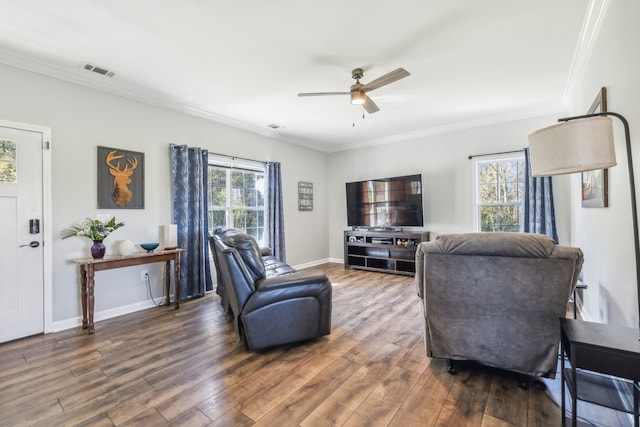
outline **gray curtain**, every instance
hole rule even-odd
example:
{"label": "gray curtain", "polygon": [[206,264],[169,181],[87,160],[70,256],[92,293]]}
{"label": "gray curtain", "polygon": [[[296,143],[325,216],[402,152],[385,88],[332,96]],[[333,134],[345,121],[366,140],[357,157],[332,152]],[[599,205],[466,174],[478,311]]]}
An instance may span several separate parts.
{"label": "gray curtain", "polygon": [[524,148],[525,164],[523,228],[524,232],[543,234],[549,236],[558,244],[558,238],[556,228],[552,183],[552,177],[533,177],[531,171],[529,149]]}
{"label": "gray curtain", "polygon": [[286,262],[285,238],[284,227],[281,174],[281,166],[279,162],[266,162],[268,182],[267,196],[268,204],[267,221],[269,243],[274,256],[283,262]]}
{"label": "gray curtain", "polygon": [[181,291],[179,297],[182,300],[192,297],[204,296],[205,292],[213,289],[208,250],[208,217],[207,213],[208,175],[208,151],[200,148],[170,144],[171,179],[173,204],[173,220],[178,230],[178,247],[187,249],[181,254],[180,267],[180,277]]}

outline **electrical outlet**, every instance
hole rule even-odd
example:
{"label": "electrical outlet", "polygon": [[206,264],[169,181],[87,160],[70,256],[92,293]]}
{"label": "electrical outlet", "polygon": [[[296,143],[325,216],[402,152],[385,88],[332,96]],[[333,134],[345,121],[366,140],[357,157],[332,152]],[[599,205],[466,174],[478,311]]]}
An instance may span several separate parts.
{"label": "electrical outlet", "polygon": [[141,281],[146,281],[148,276],[149,278],[150,276],[149,271],[147,270],[142,270],[141,273]]}

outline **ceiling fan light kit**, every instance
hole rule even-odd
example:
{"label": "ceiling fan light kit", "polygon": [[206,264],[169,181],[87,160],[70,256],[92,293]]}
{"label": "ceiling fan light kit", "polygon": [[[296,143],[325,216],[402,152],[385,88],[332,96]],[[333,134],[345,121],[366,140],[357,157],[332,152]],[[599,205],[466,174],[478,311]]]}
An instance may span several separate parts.
{"label": "ceiling fan light kit", "polygon": [[351,104],[356,105],[361,105],[365,103],[365,96],[366,96],[363,91],[357,90],[355,90],[350,93],[351,99]]}
{"label": "ceiling fan light kit", "polygon": [[351,86],[349,92],[325,92],[303,93],[298,93],[298,97],[335,95],[350,95],[350,103],[354,105],[362,105],[365,110],[370,114],[377,112],[379,108],[371,98],[366,93],[387,85],[410,75],[411,74],[402,68],[398,68],[364,85],[359,82],[364,73],[362,68],[357,68],[352,71],[352,77],[357,82]]}

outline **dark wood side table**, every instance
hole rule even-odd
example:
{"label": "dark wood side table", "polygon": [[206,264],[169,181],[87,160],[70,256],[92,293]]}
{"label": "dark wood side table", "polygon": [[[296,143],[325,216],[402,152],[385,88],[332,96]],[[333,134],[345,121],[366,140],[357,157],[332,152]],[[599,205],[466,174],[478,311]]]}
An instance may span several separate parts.
{"label": "dark wood side table", "polygon": [[[562,424],[565,425],[565,383],[572,398],[572,427],[577,425],[577,400],[581,400],[633,414],[635,427],[639,426],[639,418],[640,344],[638,329],[570,319],[560,318],[562,355],[567,356],[570,362],[570,368],[565,368],[565,358],[561,357],[562,391],[561,395],[562,415]],[[625,390],[627,395],[633,395],[633,408],[621,398],[618,389]]]}
{"label": "dark wood side table", "polygon": [[186,249],[172,249],[168,250],[162,250],[150,253],[137,253],[125,256],[108,256],[101,259],[88,258],[68,260],[79,265],[80,273],[81,294],[83,318],[82,325],[83,329],[88,329],[88,333],[92,335],[95,331],[94,322],[94,302],[95,272],[105,270],[159,262],[165,262],[165,285],[166,305],[170,305],[170,296],[171,264],[173,261],[174,269],[175,297],[175,308],[179,309],[179,297],[180,285],[179,281],[180,255]]}

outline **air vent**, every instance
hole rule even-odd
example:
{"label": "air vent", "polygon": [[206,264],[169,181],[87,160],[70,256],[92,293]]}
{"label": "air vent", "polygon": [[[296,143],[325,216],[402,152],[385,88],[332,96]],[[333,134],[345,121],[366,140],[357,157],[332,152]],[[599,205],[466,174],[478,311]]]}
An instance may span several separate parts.
{"label": "air vent", "polygon": [[101,75],[106,76],[111,78],[115,76],[115,72],[107,70],[107,69],[90,64],[87,63],[82,66],[85,70],[94,72]]}

